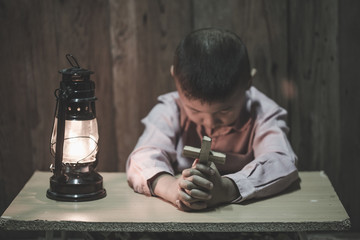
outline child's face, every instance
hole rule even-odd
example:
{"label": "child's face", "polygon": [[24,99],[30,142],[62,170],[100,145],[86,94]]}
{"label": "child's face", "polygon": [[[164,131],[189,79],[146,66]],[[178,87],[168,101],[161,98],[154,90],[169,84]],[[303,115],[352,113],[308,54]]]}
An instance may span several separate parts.
{"label": "child's face", "polygon": [[197,124],[204,126],[207,133],[212,133],[218,129],[225,126],[230,126],[235,123],[244,105],[245,99],[245,89],[239,89],[231,96],[224,101],[220,102],[216,102],[208,103],[199,101],[201,100],[191,99],[187,98],[183,92],[182,93],[181,87],[177,85],[177,89],[181,100],[187,115],[191,120]]}

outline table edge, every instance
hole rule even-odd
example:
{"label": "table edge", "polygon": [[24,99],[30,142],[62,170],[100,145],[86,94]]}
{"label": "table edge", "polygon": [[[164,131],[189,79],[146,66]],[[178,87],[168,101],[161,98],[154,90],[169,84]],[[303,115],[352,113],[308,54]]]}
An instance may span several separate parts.
{"label": "table edge", "polygon": [[296,222],[292,223],[284,222],[256,222],[238,223],[234,222],[218,223],[208,223],[204,222],[200,223],[169,222],[85,222],[79,221],[74,228],[74,221],[48,221],[40,220],[30,221],[16,220],[0,218],[0,230],[43,231],[52,230],[82,232],[82,231],[111,232],[295,232],[318,231],[345,231],[351,229],[350,217],[341,221],[321,222]]}

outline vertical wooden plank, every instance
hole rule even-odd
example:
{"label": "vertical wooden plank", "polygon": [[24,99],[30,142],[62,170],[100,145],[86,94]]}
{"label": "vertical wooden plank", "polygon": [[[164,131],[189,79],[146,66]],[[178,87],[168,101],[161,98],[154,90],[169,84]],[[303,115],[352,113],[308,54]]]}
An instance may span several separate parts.
{"label": "vertical wooden plank", "polygon": [[116,135],[114,131],[117,127],[114,116],[115,112],[114,100],[112,66],[110,39],[110,34],[109,1],[97,0],[90,4],[91,8],[89,16],[89,20],[87,24],[91,27],[90,37],[89,65],[90,69],[93,69],[95,73],[94,78],[96,85],[96,95],[98,99],[96,102],[97,117],[99,128],[99,162],[98,171],[116,171],[120,170],[120,162],[117,157],[118,153],[118,148]]}
{"label": "vertical wooden plank", "polygon": [[[47,136],[47,141],[43,139],[36,139],[37,130],[44,126],[44,119],[41,119],[43,108],[47,108],[47,104],[39,104],[38,100],[47,94],[41,91],[37,97],[38,81],[32,70],[38,62],[45,57],[43,52],[39,52],[39,57],[37,62],[33,62],[34,40],[38,37],[35,32],[31,31],[31,27],[37,24],[39,19],[39,12],[34,11],[41,5],[39,1],[28,2],[20,1],[0,1],[0,26],[2,30],[0,37],[0,70],[2,77],[0,91],[1,100],[0,103],[0,108],[2,112],[0,115],[0,143],[1,147],[0,162],[0,190],[1,202],[0,211],[5,208],[20,190],[32,173],[36,164],[34,158],[46,155],[41,152],[42,144],[48,143],[49,137],[49,133]],[[47,78],[49,73],[47,69],[43,69],[43,75]],[[45,66],[40,62],[39,68]],[[48,80],[43,86],[48,86]]]}
{"label": "vertical wooden plank", "polygon": [[[114,116],[116,124],[116,128],[114,130],[116,134],[118,151],[118,155],[116,156],[122,164],[125,160],[128,149],[130,149],[134,141],[132,136],[137,135],[138,127],[139,126],[135,121],[138,119],[137,112],[136,94],[138,65],[136,56],[137,52],[136,45],[136,19],[134,1],[110,1],[110,26],[111,52],[113,68],[112,70],[113,78],[114,110]],[[120,169],[125,170],[122,166]]]}
{"label": "vertical wooden plank", "polygon": [[148,112],[156,102],[156,97],[160,94],[176,89],[170,76],[169,71],[175,47],[180,39],[190,28],[190,6],[189,1],[134,1],[126,0],[118,1],[112,0],[110,3],[110,15],[111,49],[113,65],[113,74],[114,80],[113,84],[116,128],[116,134],[118,141],[118,157],[121,162],[120,169],[124,171],[126,160],[129,154],[134,147],[143,129],[140,121]]}
{"label": "vertical wooden plank", "polygon": [[340,180],[337,184],[338,188],[336,189],[338,194],[350,216],[353,230],[359,232],[360,230],[360,203],[359,205],[360,192],[353,188],[360,186],[360,177],[357,175],[360,168],[360,163],[359,158],[360,152],[359,148],[360,144],[360,113],[359,109],[360,97],[359,91],[360,87],[360,83],[359,79],[360,73],[360,69],[358,65],[360,61],[360,29],[359,24],[360,18],[358,12],[360,8],[360,2],[355,0],[349,0],[345,1],[338,1],[339,7],[339,42],[340,76],[340,99],[341,133],[340,137],[341,145],[341,165],[339,171],[341,170]]}
{"label": "vertical wooden plank", "polygon": [[[31,132],[32,159],[34,169],[48,170],[52,160],[50,153],[50,139],[51,131],[54,119],[55,102],[54,91],[58,87],[57,58],[57,52],[54,25],[54,19],[52,14],[54,10],[53,2],[35,1],[36,5],[28,4],[27,8],[28,14],[28,22],[25,30],[30,33],[27,40],[28,44],[28,49],[26,68],[24,71],[28,76],[24,79],[27,83],[27,91],[30,96],[29,100],[30,108],[24,109],[27,113],[31,126],[25,130]],[[25,42],[25,40],[20,41]]]}
{"label": "vertical wooden plank", "polygon": [[289,95],[282,88],[283,83],[288,81],[287,76],[287,21],[287,15],[286,0],[269,1],[253,0],[243,0],[239,1],[235,0],[218,1],[214,0],[196,0],[194,3],[194,29],[206,27],[218,27],[228,29],[237,33],[242,39],[247,47],[250,60],[252,66],[258,70],[254,80],[254,85],[281,105],[287,108],[287,104]]}
{"label": "vertical wooden plank", "polygon": [[338,30],[338,25],[337,0],[329,1],[289,1],[289,8],[290,20],[289,24],[290,64],[290,78],[294,80],[298,87],[298,91],[297,98],[291,103],[291,125],[293,129],[291,139],[294,147],[299,156],[299,166],[301,170],[325,170],[333,182],[337,182],[340,166],[340,140],[339,136],[340,132],[339,83],[339,66],[337,42]]}
{"label": "vertical wooden plank", "polygon": [[[58,64],[54,70],[71,67],[64,56],[68,53],[73,54],[77,59],[81,67],[92,70],[96,73],[91,76],[96,85],[96,95],[98,99],[96,102],[97,118],[99,127],[99,161],[98,170],[103,171],[114,171],[118,170],[118,166],[116,138],[113,130],[115,126],[114,118],[111,117],[114,113],[112,85],[112,78],[110,49],[109,20],[108,14],[109,10],[109,6],[107,1],[95,0],[87,1],[87,4],[80,0],[74,1],[56,1],[53,12],[54,18],[55,33]],[[58,85],[62,76],[58,73]]]}
{"label": "vertical wooden plank", "polygon": [[215,0],[193,0],[193,26],[194,30],[201,28],[214,27],[223,28],[231,30],[235,29],[237,25],[234,14],[242,7],[249,3],[243,1],[225,0],[220,2]]}

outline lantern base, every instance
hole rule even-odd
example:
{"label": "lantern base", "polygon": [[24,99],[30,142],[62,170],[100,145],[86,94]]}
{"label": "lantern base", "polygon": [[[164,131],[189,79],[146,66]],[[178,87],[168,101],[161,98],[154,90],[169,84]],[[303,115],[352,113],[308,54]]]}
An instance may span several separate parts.
{"label": "lantern base", "polygon": [[88,201],[100,199],[106,197],[106,191],[103,187],[103,179],[101,175],[94,171],[83,173],[66,173],[58,176],[54,175],[50,178],[50,187],[47,191],[47,197],[54,200],[72,202]]}

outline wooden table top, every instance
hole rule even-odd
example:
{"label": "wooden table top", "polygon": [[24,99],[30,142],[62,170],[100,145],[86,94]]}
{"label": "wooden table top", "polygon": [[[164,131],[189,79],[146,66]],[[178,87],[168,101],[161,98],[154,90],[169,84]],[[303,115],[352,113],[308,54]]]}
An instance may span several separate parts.
{"label": "wooden table top", "polygon": [[84,202],[62,202],[51,200],[46,197],[46,191],[49,186],[49,179],[52,173],[36,171],[29,181],[0,218],[0,230],[40,230],[86,231],[163,232],[274,232],[346,230],[350,228],[350,222],[349,217],[337,196],[327,176],[322,172],[300,172],[300,188],[293,188],[279,195],[266,199],[239,204],[232,204],[201,212],[183,212],[178,210],[172,205],[158,198],[145,196],[134,192],[127,184],[125,173],[100,173],[104,179],[104,186],[107,192],[107,196],[99,200]]}

